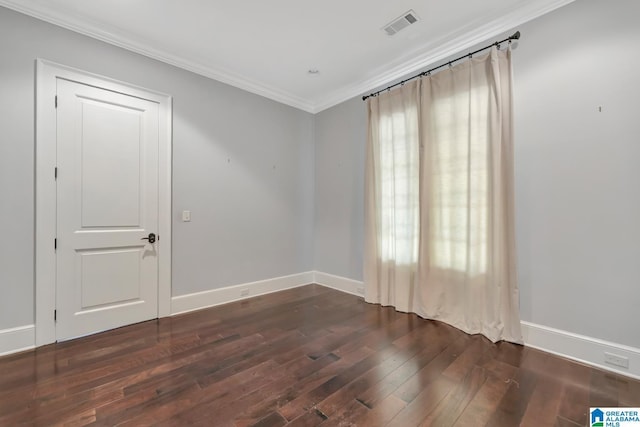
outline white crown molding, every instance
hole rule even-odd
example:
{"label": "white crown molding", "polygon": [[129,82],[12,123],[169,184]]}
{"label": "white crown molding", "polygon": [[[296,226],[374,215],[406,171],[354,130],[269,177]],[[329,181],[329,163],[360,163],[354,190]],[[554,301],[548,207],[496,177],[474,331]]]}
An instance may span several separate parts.
{"label": "white crown molding", "polygon": [[435,47],[427,47],[401,63],[394,63],[370,72],[374,77],[359,83],[342,87],[319,99],[305,99],[290,93],[264,84],[225,69],[207,66],[163,51],[143,43],[137,43],[115,34],[100,29],[90,23],[40,8],[31,7],[16,0],[0,0],[0,5],[16,11],[70,30],[198,74],[270,99],[313,114],[320,112],[347,100],[373,90],[456,54],[468,48],[570,3],[576,0],[546,0],[542,2],[526,2],[505,16],[473,29],[465,29],[449,35],[444,42]]}
{"label": "white crown molding", "polygon": [[534,3],[528,2],[521,7],[514,10],[507,15],[481,26],[464,30],[448,35],[444,42],[433,48],[429,47],[421,52],[415,52],[410,59],[397,64],[390,64],[371,73],[374,77],[357,84],[345,86],[330,93],[322,99],[314,103],[314,113],[322,111],[354,97],[362,95],[404,78],[411,73],[417,72],[460,53],[469,48],[484,42],[491,38],[501,34],[534,19],[575,1],[576,0],[547,0],[543,3],[538,2]]}
{"label": "white crown molding", "polygon": [[21,13],[55,25],[148,57],[224,83],[310,113],[315,112],[313,103],[290,93],[274,88],[238,74],[221,68],[209,67],[163,51],[155,48],[147,44],[134,42],[118,35],[100,29],[90,23],[84,22],[77,19],[40,8],[35,8],[22,4],[16,0],[0,0],[0,5]]}

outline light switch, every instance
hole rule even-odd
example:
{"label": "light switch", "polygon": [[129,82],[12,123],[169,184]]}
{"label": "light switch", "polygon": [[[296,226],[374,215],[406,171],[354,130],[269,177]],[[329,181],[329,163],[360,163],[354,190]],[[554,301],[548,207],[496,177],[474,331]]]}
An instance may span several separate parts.
{"label": "light switch", "polygon": [[185,222],[190,222],[191,220],[191,212],[187,210],[186,210],[182,212],[182,221]]}

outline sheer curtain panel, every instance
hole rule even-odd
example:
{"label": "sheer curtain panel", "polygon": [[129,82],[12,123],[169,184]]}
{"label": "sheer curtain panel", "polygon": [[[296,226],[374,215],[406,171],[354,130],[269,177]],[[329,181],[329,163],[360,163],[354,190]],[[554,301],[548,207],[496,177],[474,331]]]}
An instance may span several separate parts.
{"label": "sheer curtain panel", "polygon": [[494,342],[504,340],[521,343],[514,235],[512,97],[511,51],[493,47],[488,54],[411,82],[398,89],[369,99],[369,128],[366,163],[366,222],[364,276],[367,302],[393,306],[398,310],[445,322],[472,334],[481,333]]}
{"label": "sheer curtain panel", "polygon": [[393,306],[402,311],[411,312],[416,286],[419,243],[417,238],[420,230],[419,187],[419,82],[414,81],[381,97],[371,98],[369,102],[369,133],[366,156],[365,177],[365,265],[364,277],[366,286],[367,301]]}

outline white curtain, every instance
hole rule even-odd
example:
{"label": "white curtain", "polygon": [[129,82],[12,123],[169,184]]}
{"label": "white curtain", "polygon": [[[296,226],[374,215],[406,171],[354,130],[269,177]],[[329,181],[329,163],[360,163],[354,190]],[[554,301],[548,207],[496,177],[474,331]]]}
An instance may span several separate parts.
{"label": "white curtain", "polygon": [[481,333],[494,342],[501,340],[521,343],[515,261],[513,190],[513,150],[511,52],[493,47],[489,53],[437,73],[406,84],[400,88],[369,99],[369,127],[366,170],[366,217],[364,275],[367,302],[393,306],[398,310],[449,323],[468,333]]}

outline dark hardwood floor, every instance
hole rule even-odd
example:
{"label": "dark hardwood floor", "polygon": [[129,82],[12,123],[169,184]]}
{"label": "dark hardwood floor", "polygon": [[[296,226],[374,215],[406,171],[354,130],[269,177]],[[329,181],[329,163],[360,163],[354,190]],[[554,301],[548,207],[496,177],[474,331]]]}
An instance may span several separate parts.
{"label": "dark hardwood floor", "polygon": [[316,285],[311,285],[179,316],[147,322],[11,356],[0,358],[0,426],[30,425],[227,426],[451,426],[586,426],[589,406],[640,406],[640,382],[582,365],[532,349],[506,343],[492,344],[483,337],[467,335],[452,327],[365,303],[362,299]]}

